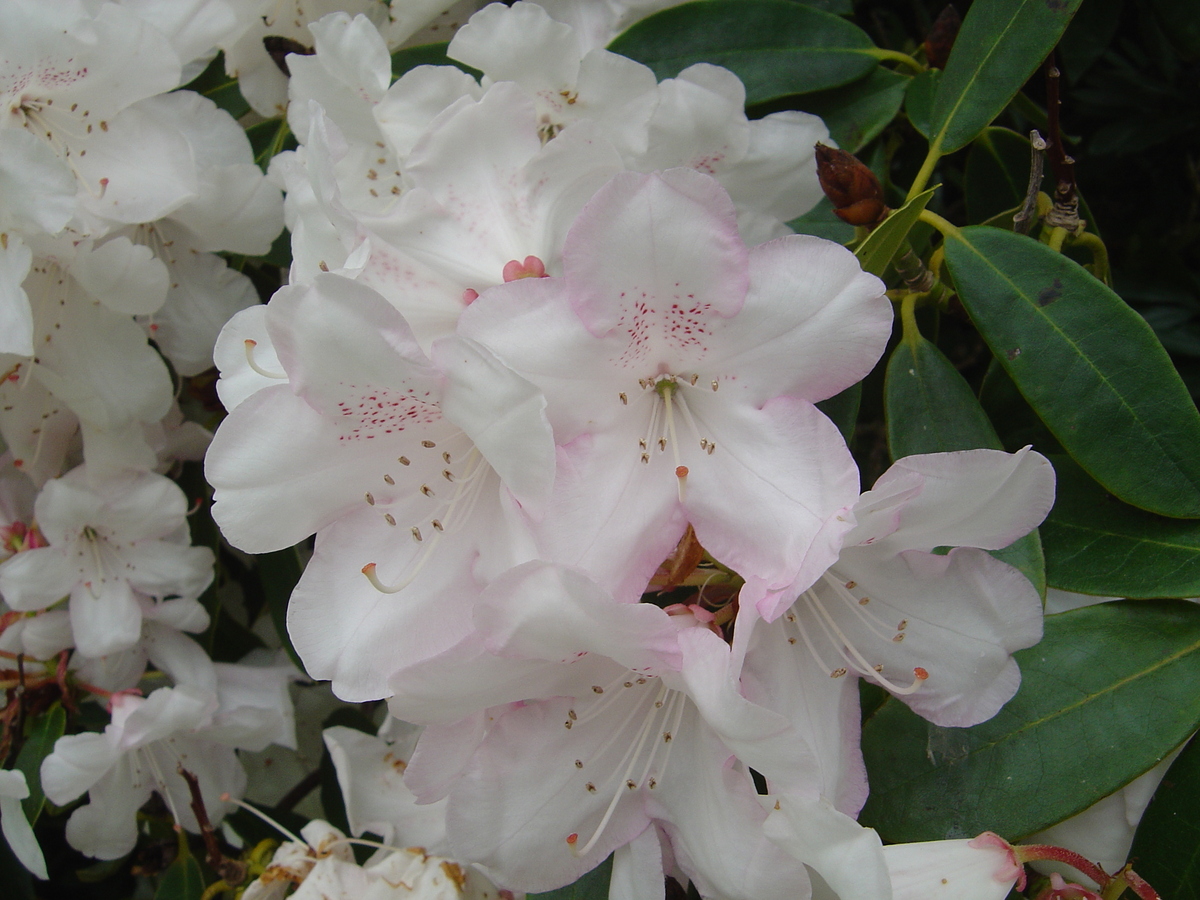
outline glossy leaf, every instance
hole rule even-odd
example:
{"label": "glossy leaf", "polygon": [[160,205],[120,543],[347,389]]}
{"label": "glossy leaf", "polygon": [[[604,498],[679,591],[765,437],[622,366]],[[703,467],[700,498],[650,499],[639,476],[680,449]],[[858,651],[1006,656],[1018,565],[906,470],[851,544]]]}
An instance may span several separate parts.
{"label": "glossy leaf", "polygon": [[864,271],[881,277],[893,259],[905,244],[910,231],[917,222],[922,211],[934,194],[936,188],[932,188],[910,200],[889,215],[887,219],[871,232],[855,252]]}
{"label": "glossy leaf", "polygon": [[1119,502],[1066,458],[1054,458],[1059,483],[1056,504],[1043,527],[1048,582],[1056,588],[1085,594],[1139,598],[1200,596],[1200,521],[1163,518]]}
{"label": "glossy leaf", "polygon": [[41,785],[40,772],[42,761],[53,752],[55,742],[64,734],[66,723],[66,713],[61,706],[56,705],[35,719],[16,759],[14,768],[24,773],[30,794],[21,802],[27,819],[32,824],[36,822],[44,806],[45,798]]}
{"label": "glossy leaf", "polygon": [[807,5],[783,0],[703,0],[666,9],[637,23],[613,41],[608,49],[648,65],[660,79],[673,77],[692,64],[703,62],[724,66],[737,74],[745,85],[748,106],[786,96],[834,88],[864,77],[876,66],[875,48],[867,34],[850,22]]}
{"label": "glossy leaf", "polygon": [[205,890],[204,877],[199,862],[191,853],[176,858],[163,875],[155,895],[155,900],[200,900]]}
{"label": "glossy leaf", "polygon": [[613,858],[610,856],[594,869],[584,875],[574,883],[545,893],[526,895],[529,900],[608,900]]}
{"label": "glossy leaf", "polygon": [[855,228],[835,216],[832,205],[828,198],[823,197],[812,210],[786,223],[795,233],[813,235],[844,244],[854,240]]}
{"label": "glossy leaf", "polygon": [[934,99],[942,76],[942,71],[938,69],[929,69],[913,78],[907,88],[905,100],[905,110],[911,124],[920,134],[928,139],[931,132],[930,126],[932,119]]}
{"label": "glossy leaf", "polygon": [[894,118],[904,99],[906,86],[913,79],[878,66],[866,77],[845,86],[804,96],[796,104],[798,108],[821,117],[840,149],[853,153],[875,138]]}
{"label": "glossy leaf", "polygon": [[[995,430],[967,382],[935,345],[918,334],[907,334],[893,351],[887,366],[884,389],[888,444],[893,460],[910,455],[982,448],[1003,449]],[[1021,570],[1044,598],[1047,587],[1041,541],[1036,530],[992,555]]]}
{"label": "glossy leaf", "polygon": [[862,382],[858,382],[843,391],[815,404],[819,409],[834,422],[848,444],[853,440],[855,429],[862,398]]}
{"label": "glossy leaf", "polygon": [[1200,415],[1160,343],[1144,320],[1111,291],[1071,260],[1030,238],[986,226],[970,226],[946,240],[946,260],[963,303],[977,327],[1029,403],[1070,455],[1113,494],[1131,504],[1166,516],[1200,517]]}
{"label": "glossy leaf", "polygon": [[1136,833],[1130,853],[1137,873],[1151,884],[1161,896],[1181,900],[1195,900],[1200,897],[1200,741],[1193,740],[1176,759],[1167,772],[1159,789],[1145,812]]}
{"label": "glossy leaf", "polygon": [[1081,0],[975,0],[965,18],[937,90],[930,122],[931,143],[942,154],[950,153],[966,145],[1004,109],[1053,48],[1068,25]]}
{"label": "glossy leaf", "polygon": [[1075,814],[1140,775],[1191,734],[1200,718],[1200,606],[1182,601],[1122,601],[1081,608],[1047,618],[1043,642],[1016,654],[1023,680],[1019,692],[993,719],[971,728],[938,728],[892,699],[863,726],[863,746],[872,792],[860,818],[890,843],[966,837],[991,829],[1009,840],[1021,839]]}

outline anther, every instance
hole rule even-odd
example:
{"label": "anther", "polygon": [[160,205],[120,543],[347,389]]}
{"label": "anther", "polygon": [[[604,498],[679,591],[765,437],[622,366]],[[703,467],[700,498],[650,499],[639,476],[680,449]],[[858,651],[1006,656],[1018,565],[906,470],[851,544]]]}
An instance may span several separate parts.
{"label": "anther", "polygon": [[572,709],[568,711],[568,716],[571,721],[576,721],[578,717],[575,710]]}
{"label": "anther", "polygon": [[451,462],[451,455],[448,451],[444,451],[442,455],[443,460],[445,464],[449,465]]}
{"label": "anther", "polygon": [[447,469],[442,471],[442,476],[449,482],[453,483],[455,479],[452,471]]}
{"label": "anther", "polygon": [[593,692],[597,694],[603,694],[604,692],[603,688],[598,685],[593,685],[592,688]]}
{"label": "anther", "polygon": [[845,583],[846,589],[852,589],[857,586],[857,582],[852,580]]}
{"label": "anther", "polygon": [[869,597],[864,596],[858,601],[859,605],[863,605],[863,606],[867,605],[870,601]]}
{"label": "anther", "polygon": [[628,398],[626,393],[622,392],[618,394],[623,405],[628,405]]}
{"label": "anther", "polygon": [[641,462],[648,464],[650,460],[649,454],[644,452],[641,455]]}
{"label": "anther", "polygon": [[444,527],[440,520],[435,519],[430,522],[435,531],[442,532],[444,531]]}
{"label": "anther", "polygon": [[428,497],[435,496],[433,491],[427,484],[422,484],[420,488],[421,493]]}
{"label": "anther", "polygon": [[897,629],[899,631],[904,631],[906,628],[908,623],[907,620],[903,620],[898,624]]}
{"label": "anther", "polygon": [[434,441],[428,440],[423,440],[421,443],[423,447],[428,448],[433,448],[437,445]]}
{"label": "anther", "polygon": [[395,481],[390,474],[384,474],[383,479],[385,483],[391,486],[395,486]]}
{"label": "anther", "polygon": [[715,450],[715,443],[709,442],[708,447],[707,445],[706,451],[708,455],[712,455]]}
{"label": "anther", "polygon": [[699,378],[698,374],[693,374],[689,380],[690,386],[695,386],[697,383]]}
{"label": "anther", "polygon": [[400,456],[397,460],[399,463],[405,466],[409,466],[412,462],[405,456]]}
{"label": "anther", "polygon": [[903,642],[905,635],[902,633],[898,633],[892,638],[892,642],[899,643]]}
{"label": "anther", "polygon": [[625,782],[627,788],[630,790],[634,790],[637,786],[635,782],[631,778]]}
{"label": "anther", "polygon": [[654,778],[650,778],[648,785],[648,788],[652,790],[657,786],[657,782]]}
{"label": "anther", "polygon": [[835,669],[830,673],[830,677],[835,679],[842,677],[846,675],[848,671],[844,666],[839,668]]}
{"label": "anther", "polygon": [[718,389],[720,383],[716,380],[711,381],[711,388],[715,393]]}
{"label": "anther", "polygon": [[417,542],[421,542],[423,539],[419,527],[413,526],[411,530],[412,535]]}
{"label": "anther", "polygon": [[385,513],[383,518],[389,526],[396,526],[396,519],[389,513]]}
{"label": "anther", "polygon": [[370,492],[366,492],[365,497],[366,503],[373,506],[375,503],[373,496]]}
{"label": "anther", "polygon": [[583,768],[583,764],[581,760],[577,759],[575,761],[575,766],[578,770]]}
{"label": "anther", "polygon": [[596,793],[597,790],[594,784],[590,782],[586,783],[586,788],[589,793]]}
{"label": "anther", "polygon": [[673,735],[669,732],[663,732],[663,739],[664,743],[670,743],[673,739]]}

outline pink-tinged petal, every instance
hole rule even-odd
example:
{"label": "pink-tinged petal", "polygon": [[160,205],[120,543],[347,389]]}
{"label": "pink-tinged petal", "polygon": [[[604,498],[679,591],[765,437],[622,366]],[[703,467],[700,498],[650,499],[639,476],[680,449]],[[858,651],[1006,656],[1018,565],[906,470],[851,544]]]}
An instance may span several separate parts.
{"label": "pink-tinged petal", "polygon": [[[515,890],[542,892],[573,882],[643,831],[650,821],[637,797],[620,782],[625,752],[636,741],[639,722],[621,722],[625,711],[619,703],[606,714],[572,728],[566,726],[571,701],[555,699],[510,710],[493,723],[485,741],[451,793],[447,819],[449,837],[458,857],[471,859],[487,867],[497,880]],[[586,847],[602,822],[615,791],[628,793],[615,807],[598,840]],[[615,734],[616,739],[603,748],[604,738]]]}
{"label": "pink-tinged petal", "polygon": [[67,596],[78,581],[79,571],[69,566],[61,550],[53,546],[29,550],[16,554],[0,565],[0,595],[13,610],[28,611],[46,608]]}
{"label": "pink-tinged petal", "polygon": [[[744,749],[748,763],[763,773],[773,791],[818,791],[842,812],[855,817],[867,798],[867,775],[859,746],[861,718],[857,680],[847,675],[831,679],[829,670],[821,667],[796,631],[784,619],[768,624],[758,619],[753,604],[742,601],[736,625],[735,653],[739,642],[746,645],[740,684],[746,699],[785,718],[789,727],[751,753]],[[807,756],[816,772],[804,772],[796,769],[801,747],[808,747]]]}
{"label": "pink-tinged petal", "polygon": [[158,539],[170,541],[184,523],[189,504],[181,488],[169,478],[152,473],[144,473],[112,480],[90,479],[90,468],[80,468],[67,475],[54,484],[87,485],[103,498],[104,506],[97,519],[79,521],[92,525],[102,536],[109,537],[120,543]]}
{"label": "pink-tinged petal", "polygon": [[[572,86],[578,73],[581,53],[573,29],[550,18],[540,6],[532,3],[518,3],[510,8],[500,5],[490,5],[471,16],[471,20],[456,32],[447,51],[449,57],[480,70],[494,82],[513,81],[521,83],[530,93],[553,92]],[[511,47],[521,47],[525,52],[511,53]]]}
{"label": "pink-tinged petal", "polygon": [[779,797],[774,810],[763,825],[765,833],[794,858],[803,862],[817,872],[840,898],[878,898],[882,900],[891,896],[891,884],[880,838],[874,830],[861,826],[852,818],[836,810],[827,801],[796,796]]}
{"label": "pink-tinged petal", "polygon": [[609,900],[664,900],[665,890],[663,851],[656,826],[651,825],[629,843],[616,849],[613,858],[613,865],[608,894]]}
{"label": "pink-tinged petal", "polygon": [[215,694],[217,687],[217,678],[213,663],[199,643],[171,627],[147,620],[144,624],[143,645],[149,659],[159,670],[168,674],[175,685],[188,685],[206,693]]}
{"label": "pink-tinged petal", "polygon": [[514,702],[572,694],[577,691],[588,691],[591,684],[606,682],[611,676],[612,663],[591,653],[568,666],[542,658],[520,659],[498,655],[485,648],[478,634],[472,633],[455,646],[431,658],[396,670],[389,682],[393,694],[388,701],[391,714],[401,720],[421,724],[448,724],[468,717],[478,710]]}
{"label": "pink-tinged petal", "polygon": [[[0,230],[6,231],[58,233],[69,221],[74,212],[77,185],[73,174],[44,141],[28,130],[5,127],[0,133],[0,193],[5,199],[5,208],[0,214]],[[16,234],[9,234],[9,241],[15,240]]]}
{"label": "pink-tinged petal", "polygon": [[601,336],[619,330],[625,337],[629,360],[658,357],[672,370],[677,362],[690,361],[696,344],[703,341],[710,320],[732,317],[741,309],[748,285],[747,252],[738,233],[733,206],[724,190],[713,180],[686,169],[672,169],[657,175],[618,174],[587,203],[567,237],[562,256],[570,287],[570,304],[592,335]]}
{"label": "pink-tinged petal", "polygon": [[545,558],[581,569],[623,603],[637,601],[658,566],[674,548],[686,529],[687,517],[678,500],[677,485],[661,455],[650,466],[640,464],[635,435],[608,433],[582,437],[560,451],[556,483],[549,510],[537,529]]}
{"label": "pink-tinged petal", "polygon": [[952,840],[890,845],[883,848],[884,857],[888,868],[893,900],[957,900],[968,897],[974,900],[1005,900],[1022,872],[1020,865],[1015,863],[1012,852],[996,847],[977,844],[978,839],[968,840]]}
{"label": "pink-tinged petal", "polygon": [[72,274],[87,293],[114,311],[130,315],[146,315],[156,311],[165,303],[169,282],[167,268],[148,246],[133,243],[123,235],[119,235],[78,254],[72,266]]}
{"label": "pink-tinged petal", "polygon": [[0,353],[28,356],[34,355],[33,334],[34,324],[28,296],[22,285],[31,266],[32,256],[31,250],[16,234],[6,235],[6,241],[0,248],[0,336]]}
{"label": "pink-tinged petal", "polygon": [[48,660],[63,650],[74,647],[74,637],[71,629],[69,612],[64,609],[47,611],[35,616],[22,619],[10,625],[5,634],[11,631],[18,632],[20,639],[19,647],[32,659]]}
{"label": "pink-tinged petal", "polygon": [[[436,540],[433,531],[418,544],[405,527],[390,527],[369,509],[341,518],[318,533],[315,552],[293,594],[288,611],[288,630],[308,673],[315,678],[332,680],[335,694],[351,702],[377,699],[390,695],[389,677],[404,665],[423,661],[457,644],[470,631],[470,606],[478,591],[470,569],[478,553],[470,535],[453,535]],[[504,534],[490,513],[496,502],[485,497],[477,506],[471,525],[481,533]],[[390,586],[419,571],[412,583],[395,593],[382,593],[363,573],[364,566],[377,561],[379,582]]]}
{"label": "pink-tinged petal", "polygon": [[[956,548],[944,557],[914,550],[881,559],[873,547],[847,547],[832,576],[813,588],[825,609],[836,621],[848,643],[857,647],[870,666],[882,665],[882,675],[902,687],[912,684],[918,667],[927,675],[917,690],[900,698],[922,716],[941,726],[966,727],[989,719],[1016,692],[1021,677],[1011,652],[1036,644],[1042,633],[1041,598],[1021,572],[975,548]],[[835,657],[835,648],[822,639],[812,610],[802,600],[793,608],[829,665],[855,667]],[[843,578],[855,584],[851,595],[844,587]]]}
{"label": "pink-tinged petal", "polygon": [[881,281],[862,271],[857,259],[841,245],[812,236],[792,235],[765,243],[750,250],[750,284],[743,313],[728,323],[722,331],[720,346],[706,363],[706,369],[737,376],[721,388],[745,393],[745,401],[757,405],[783,393],[815,402],[827,398],[864,377],[876,364],[891,333],[892,311]]}
{"label": "pink-tinged petal", "polygon": [[215,487],[213,515],[229,542],[249,552],[267,552],[291,546],[341,515],[361,505],[366,494],[387,489],[380,475],[418,440],[403,440],[398,447],[369,440],[347,440],[285,383],[259,391],[236,408],[218,429],[206,458],[206,478]]}
{"label": "pink-tinged petal", "polygon": [[400,396],[377,398],[386,404],[374,423],[371,433],[386,432],[381,420],[390,412],[397,428],[422,420],[409,408],[418,401],[429,405],[437,399],[433,392],[437,389],[429,365],[406,322],[377,292],[343,276],[322,272],[308,286],[293,286],[276,294],[268,308],[267,323],[277,353],[296,393],[325,415],[352,419],[360,434],[364,426],[353,413],[355,401],[375,400],[377,391],[411,398],[404,406],[387,406],[388,401],[400,401]]}
{"label": "pink-tinged petal", "polygon": [[727,69],[703,62],[686,68],[676,78],[663,81],[658,88],[658,104],[648,124],[647,151],[633,161],[633,168],[643,172],[682,165],[714,176],[745,155],[750,140],[750,128],[744,114],[745,90],[739,78]]}
{"label": "pink-tinged petal", "polygon": [[710,455],[694,444],[683,458],[688,468],[685,508],[699,540],[714,557],[747,577],[754,576],[774,586],[810,582],[836,560],[843,536],[851,524],[843,512],[853,504],[858,492],[858,473],[843,439],[831,421],[809,403],[780,396],[759,409],[748,405],[723,403],[718,392],[697,391],[684,396],[702,437],[717,447]]}
{"label": "pink-tinged petal", "polygon": [[682,661],[677,644],[677,630],[666,613],[654,605],[618,603],[584,573],[538,561],[527,563],[499,577],[488,586],[475,612],[475,622],[486,647],[501,655],[568,663],[588,653],[599,654],[637,672],[657,674],[678,669]]}
{"label": "pink-tinged petal", "polygon": [[[810,790],[822,786],[823,777],[843,752],[842,731],[835,715],[829,715],[828,702],[820,720],[794,720],[794,711],[770,696],[764,698],[770,705],[743,696],[728,645],[706,628],[685,629],[679,637],[685,660],[682,676],[688,692],[707,725],[736,756],[769,780],[772,789],[803,786]],[[805,734],[804,726],[817,724],[825,730],[818,735]],[[832,761],[818,755],[831,748],[836,753]],[[832,730],[834,735],[822,740]]]}
{"label": "pink-tinged petal", "polygon": [[693,706],[686,709],[671,745],[670,771],[664,772],[660,783],[647,800],[648,813],[661,824],[680,868],[689,876],[703,896],[745,900],[789,900],[808,896],[809,881],[804,867],[767,838],[761,826],[767,815],[746,768],[730,758],[728,749],[704,723]]}
{"label": "pink-tinged petal", "polygon": [[[221,374],[217,384],[217,393],[226,410],[231,411],[249,396],[263,388],[276,385],[286,377],[267,331],[267,305],[256,304],[235,314],[226,324],[218,336],[213,351],[213,358]],[[254,341],[248,346],[246,340]]]}
{"label": "pink-tinged petal", "polygon": [[171,737],[178,732],[188,732],[206,724],[217,708],[217,699],[215,695],[198,687],[183,685],[155,690],[146,699],[125,697],[114,699],[114,723],[120,725],[119,747],[123,750],[134,750]]}
{"label": "pink-tinged petal", "polygon": [[441,407],[447,420],[461,427],[523,507],[534,514],[545,506],[553,482],[555,466],[554,438],[545,412],[546,399],[534,385],[503,364],[482,346],[461,338],[448,338],[436,344],[433,353],[434,362],[447,379]]}
{"label": "pink-tinged petal", "polygon": [[452,66],[419,66],[403,74],[388,90],[384,97],[372,111],[381,132],[389,144],[399,156],[406,157],[436,117],[461,98],[468,97],[477,101],[483,92],[474,78]]}
{"label": "pink-tinged petal", "polygon": [[[909,472],[918,474],[925,480],[921,491],[902,505],[897,530],[876,545],[880,553],[896,553],[909,549],[930,550],[938,546],[959,546],[995,549],[1005,547],[1040,524],[1055,502],[1055,475],[1049,460],[1027,447],[1013,454],[984,449],[905,457],[885,472],[865,499],[878,491],[887,492],[894,479],[910,477]],[[856,542],[854,533],[847,540]]]}
{"label": "pink-tinged petal", "polygon": [[829,142],[829,131],[819,117],[801,112],[789,110],[772,114],[749,122],[749,145],[745,155],[734,164],[721,171],[719,178],[739,209],[748,208],[768,215],[781,222],[786,222],[811,210],[824,196],[817,177],[814,150],[816,142]]}
{"label": "pink-tinged petal", "polygon": [[487,732],[490,721],[489,712],[481,710],[456,722],[443,725],[431,725],[424,728],[405,774],[405,782],[413,792],[419,803],[428,804],[446,797],[466,769]]}
{"label": "pink-tinged petal", "polygon": [[95,578],[72,589],[70,605],[71,622],[77,650],[84,656],[97,657],[127,649],[137,643],[141,636],[142,615],[140,607],[127,581],[122,578]]}
{"label": "pink-tinged petal", "polygon": [[402,779],[410,751],[404,746],[407,742],[392,744],[372,735],[342,726],[334,726],[323,730],[324,742],[333,762],[341,789],[351,833],[361,837],[366,831],[380,835],[384,843],[404,847],[421,847],[428,853],[439,855],[449,852],[445,834],[445,802],[420,805]]}

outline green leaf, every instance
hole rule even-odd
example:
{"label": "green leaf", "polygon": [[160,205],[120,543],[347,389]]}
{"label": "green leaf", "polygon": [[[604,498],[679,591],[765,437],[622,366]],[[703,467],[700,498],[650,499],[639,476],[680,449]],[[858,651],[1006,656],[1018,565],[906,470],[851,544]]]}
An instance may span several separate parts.
{"label": "green leaf", "polygon": [[855,434],[857,420],[862,398],[862,383],[858,382],[838,394],[816,403],[817,408],[833,421],[838,428],[846,442],[850,444]]}
{"label": "green leaf", "polygon": [[990,829],[1010,840],[1019,840],[1079,812],[1147,770],[1194,731],[1200,718],[1200,605],[1182,601],[1122,601],[1077,609],[1047,618],[1042,643],[1015,654],[1023,675],[1019,692],[993,719],[970,728],[942,728],[923,720],[893,699],[864,725],[862,744],[872,792],[859,820],[878,829],[886,843],[968,837]]}
{"label": "green leaf", "polygon": [[736,73],[745,85],[748,106],[786,96],[829,89],[853,82],[869,73],[877,64],[874,46],[867,34],[850,22],[804,4],[779,0],[701,0],[661,11],[635,24],[611,43],[608,49],[648,65],[660,79],[673,77],[692,64],[706,62],[726,67]]}
{"label": "green leaf", "polygon": [[[998,450],[1004,449],[989,419],[966,381],[935,345],[916,334],[913,330],[894,349],[886,370],[884,391],[888,444],[893,459],[916,454],[985,448]],[[1007,548],[993,552],[994,556],[1021,570],[1044,598],[1046,589],[1046,578],[1040,538],[1036,529]]]}
{"label": "green leaf", "polygon": [[45,803],[45,797],[40,780],[40,770],[42,762],[53,750],[56,741],[64,734],[66,723],[66,714],[62,706],[56,705],[33,720],[27,737],[17,757],[14,768],[24,773],[30,793],[22,802],[25,814],[31,825],[36,823]]}
{"label": "green leaf", "polygon": [[805,95],[796,102],[797,108],[819,116],[825,123],[832,137],[841,149],[854,153],[875,138],[894,118],[904,99],[906,86],[913,79],[877,66],[868,76],[842,87]]}
{"label": "green leaf", "polygon": [[905,102],[905,110],[911,124],[920,134],[928,139],[930,135],[934,100],[943,72],[938,69],[929,69],[913,78],[907,87]]}
{"label": "green leaf", "polygon": [[1068,459],[1059,456],[1053,460],[1058,477],[1056,504],[1042,527],[1045,541],[1048,582],[1058,589],[1095,595],[1139,598],[1200,596],[1200,522],[1160,517],[1119,502]]}
{"label": "green leaf", "polygon": [[245,129],[254,154],[255,161],[265,172],[272,158],[283,150],[296,149],[297,143],[289,128],[286,118],[281,117],[260,122]]}
{"label": "green leaf", "polygon": [[612,857],[610,856],[603,862],[574,883],[549,892],[526,895],[529,900],[607,900],[612,867]]}
{"label": "green leaf", "polygon": [[892,260],[904,245],[911,230],[936,190],[936,186],[913,198],[889,215],[887,219],[871,232],[855,252],[864,271],[881,277]]}
{"label": "green leaf", "polygon": [[441,42],[402,48],[391,54],[392,78],[397,79],[412,69],[422,65],[451,65],[478,79],[482,75],[480,71],[450,58],[446,54],[449,42]]}
{"label": "green leaf", "polygon": [[1193,740],[1172,763],[1138,826],[1130,853],[1136,872],[1153,886],[1160,896],[1181,900],[1195,900],[1200,897],[1200,741]]}
{"label": "green leaf", "polygon": [[237,78],[228,76],[225,71],[224,53],[218,53],[202,73],[183,88],[200,94],[215,102],[217,106],[227,111],[233,118],[237,119],[246,114],[250,108],[240,91]]}
{"label": "green leaf", "polygon": [[1200,416],[1166,353],[1148,325],[1113,292],[1071,260],[1030,238],[986,226],[970,226],[946,238],[946,260],[960,297],[971,318],[1026,399],[1070,455],[1113,494],[1128,503],[1166,516],[1200,517]]}
{"label": "green leaf", "polygon": [[1005,108],[1013,97],[1053,48],[1068,25],[1081,0],[975,0],[965,18],[937,90],[930,122],[931,144],[942,154],[950,153],[966,145]]}
{"label": "green leaf", "polygon": [[200,900],[205,888],[204,877],[199,862],[191,853],[177,857],[162,876],[155,894],[155,900]]}

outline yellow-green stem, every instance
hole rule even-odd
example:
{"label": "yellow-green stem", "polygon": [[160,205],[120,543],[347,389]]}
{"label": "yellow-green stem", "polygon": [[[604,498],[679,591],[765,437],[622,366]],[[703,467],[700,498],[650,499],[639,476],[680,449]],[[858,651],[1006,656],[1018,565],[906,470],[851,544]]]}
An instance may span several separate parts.
{"label": "yellow-green stem", "polygon": [[1049,234],[1048,246],[1056,252],[1061,252],[1064,241],[1068,233],[1066,229],[1060,226],[1055,226]]}
{"label": "yellow-green stem", "polygon": [[939,231],[943,237],[947,239],[952,237],[963,240],[960,229],[941,216],[926,209],[921,211],[919,216],[919,220],[930,225]]}
{"label": "yellow-green stem", "polygon": [[907,195],[906,200],[910,200],[924,191],[925,187],[932,175],[935,167],[941,156],[940,148],[944,137],[939,134],[931,144],[927,155]]}
{"label": "yellow-green stem", "polygon": [[886,60],[899,62],[919,74],[927,70],[917,60],[905,53],[898,51],[879,48],[873,48],[870,50],[865,51],[867,54],[882,61]]}
{"label": "yellow-green stem", "polygon": [[915,348],[921,336],[915,317],[916,301],[920,295],[915,293],[909,293],[902,299],[900,311],[902,324],[903,341],[911,347]]}
{"label": "yellow-green stem", "polygon": [[1109,266],[1109,259],[1106,246],[1099,236],[1086,232],[1072,237],[1071,244],[1086,247],[1092,254],[1093,264],[1093,272],[1097,278],[1106,284],[1111,283],[1111,274]]}

